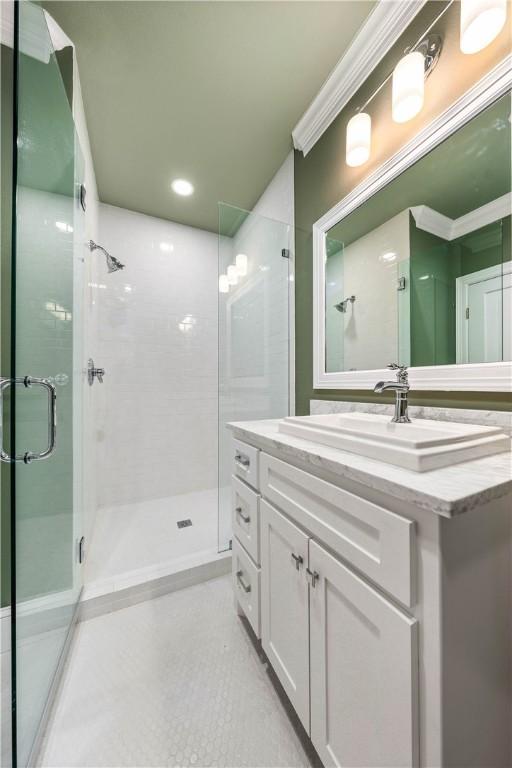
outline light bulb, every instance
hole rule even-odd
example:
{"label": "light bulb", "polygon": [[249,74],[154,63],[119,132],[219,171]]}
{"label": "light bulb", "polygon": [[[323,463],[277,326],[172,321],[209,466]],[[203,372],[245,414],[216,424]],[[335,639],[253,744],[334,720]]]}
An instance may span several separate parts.
{"label": "light bulb", "polygon": [[363,164],[369,159],[371,143],[371,118],[369,114],[365,113],[358,113],[349,120],[346,131],[346,164],[352,167],[356,167]]}
{"label": "light bulb", "polygon": [[238,281],[238,275],[237,268],[235,264],[232,264],[228,266],[227,271],[227,277],[229,285],[236,285]]}
{"label": "light bulb", "polygon": [[247,255],[243,253],[236,254],[235,263],[238,275],[242,277],[247,275],[248,269],[248,260]]}
{"label": "light bulb", "polygon": [[462,0],[461,5],[460,28],[460,47],[462,52],[466,54],[472,54],[481,50],[490,44],[500,32],[505,24],[507,12],[507,0]]}
{"label": "light bulb", "polygon": [[188,181],[184,179],[176,179],[172,182],[171,187],[175,193],[181,196],[189,196],[193,194],[194,188],[192,184]]}
{"label": "light bulb", "polygon": [[402,58],[394,68],[392,80],[392,112],[393,120],[398,123],[404,123],[416,116],[420,111],[423,105],[424,95],[425,69],[425,62],[424,55],[418,51],[413,51]]}
{"label": "light bulb", "polygon": [[219,276],[219,292],[222,293],[228,293],[229,291],[229,283],[227,274],[223,274]]}

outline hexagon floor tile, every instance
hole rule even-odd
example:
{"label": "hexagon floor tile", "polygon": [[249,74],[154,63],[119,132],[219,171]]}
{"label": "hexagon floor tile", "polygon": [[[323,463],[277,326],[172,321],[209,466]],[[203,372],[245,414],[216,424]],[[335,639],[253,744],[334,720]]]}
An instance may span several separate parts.
{"label": "hexagon floor tile", "polygon": [[296,721],[278,694],[245,626],[234,611],[230,577],[226,576],[86,621],[78,625],[76,638],[61,689],[44,742],[40,762],[42,766],[97,768],[167,766],[209,766],[239,768],[300,768],[312,765],[316,760]]}

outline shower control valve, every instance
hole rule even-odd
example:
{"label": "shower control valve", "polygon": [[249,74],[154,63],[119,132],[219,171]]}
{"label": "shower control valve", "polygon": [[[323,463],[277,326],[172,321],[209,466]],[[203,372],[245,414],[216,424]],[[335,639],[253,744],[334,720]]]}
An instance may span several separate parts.
{"label": "shower control valve", "polygon": [[92,358],[89,358],[88,363],[87,371],[88,381],[89,385],[92,386],[96,377],[99,383],[103,383],[103,377],[105,374],[105,368],[95,368],[94,362]]}

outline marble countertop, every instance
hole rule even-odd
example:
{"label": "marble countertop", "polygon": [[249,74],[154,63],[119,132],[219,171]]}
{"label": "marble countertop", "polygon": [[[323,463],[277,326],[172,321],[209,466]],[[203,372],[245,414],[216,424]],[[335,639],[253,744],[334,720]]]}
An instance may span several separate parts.
{"label": "marble countertop", "polygon": [[235,437],[284,459],[297,460],[314,474],[316,469],[324,470],[411,503],[445,517],[450,517],[463,513],[491,500],[500,498],[512,492],[512,454],[508,452],[486,457],[423,473],[414,472],[396,466],[287,435],[278,431],[279,420],[262,420],[260,421],[234,422],[228,425]]}

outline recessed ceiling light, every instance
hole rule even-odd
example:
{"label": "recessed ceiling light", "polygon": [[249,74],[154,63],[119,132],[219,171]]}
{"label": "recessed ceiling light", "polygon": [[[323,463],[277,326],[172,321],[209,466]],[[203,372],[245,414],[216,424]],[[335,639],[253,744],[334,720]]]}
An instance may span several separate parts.
{"label": "recessed ceiling light", "polygon": [[184,179],[176,179],[172,182],[171,186],[174,192],[182,196],[190,196],[194,192],[194,188],[192,184],[188,181]]}

